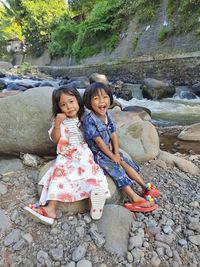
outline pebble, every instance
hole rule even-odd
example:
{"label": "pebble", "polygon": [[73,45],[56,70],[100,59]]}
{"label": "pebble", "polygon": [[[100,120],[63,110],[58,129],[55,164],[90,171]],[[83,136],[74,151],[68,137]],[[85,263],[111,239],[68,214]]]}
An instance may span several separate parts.
{"label": "pebble", "polygon": [[92,267],[92,263],[90,261],[86,260],[82,260],[77,263],[77,267]]}
{"label": "pebble", "polygon": [[200,235],[197,235],[193,236],[189,236],[189,241],[198,246],[200,246]]}
{"label": "pebble", "polygon": [[151,265],[154,267],[158,267],[159,266],[161,262],[158,256],[154,256],[151,260]]}
{"label": "pebble", "polygon": [[81,245],[76,248],[74,250],[72,254],[72,260],[76,262],[79,261],[85,256],[86,252],[86,247]]}
{"label": "pebble", "polygon": [[0,195],[5,195],[6,194],[8,190],[7,191],[7,186],[1,183],[0,184]]}

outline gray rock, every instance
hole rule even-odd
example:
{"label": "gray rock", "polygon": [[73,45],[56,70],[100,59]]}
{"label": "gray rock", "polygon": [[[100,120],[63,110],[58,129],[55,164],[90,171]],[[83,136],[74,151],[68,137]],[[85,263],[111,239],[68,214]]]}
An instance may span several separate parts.
{"label": "gray rock", "polygon": [[71,263],[67,263],[66,267],[76,267],[76,263],[74,262],[69,262]]}
{"label": "gray rock", "polygon": [[189,238],[189,241],[198,246],[200,246],[200,235],[195,235],[193,236],[189,236],[188,240]]}
{"label": "gray rock", "polygon": [[99,247],[99,248],[103,246],[105,242],[105,238],[94,229],[91,227],[89,232],[91,236],[92,240],[93,240],[97,247]]}
{"label": "gray rock", "polygon": [[196,123],[196,124],[191,125],[187,127],[182,131],[181,132],[178,136],[178,139],[183,140],[196,141],[200,141],[200,123]]}
{"label": "gray rock", "polygon": [[82,245],[79,245],[79,246],[75,248],[72,254],[72,260],[76,262],[80,261],[85,255],[86,253],[86,247]]}
{"label": "gray rock", "polygon": [[77,263],[77,267],[92,267],[92,263],[90,261],[86,260],[82,260],[78,262]]}
{"label": "gray rock", "polygon": [[14,244],[13,249],[15,251],[21,250],[24,246],[25,248],[26,243],[24,239],[20,239],[17,243]]}
{"label": "gray rock", "polygon": [[134,236],[129,239],[129,243],[128,250],[131,250],[136,247],[142,247],[143,242],[143,238],[140,236],[136,236],[138,235]]}
{"label": "gray rock", "polygon": [[158,267],[159,266],[161,262],[158,256],[153,256],[151,260],[151,263],[153,267]]}
{"label": "gray rock", "polygon": [[1,221],[0,226],[0,232],[3,232],[10,228],[11,224],[9,217],[6,215],[5,214],[4,210],[0,209],[0,223]]}
{"label": "gray rock", "polygon": [[2,183],[0,183],[0,195],[3,195],[7,193],[7,186]]}
{"label": "gray rock", "polygon": [[106,242],[105,246],[107,250],[113,253],[116,253],[123,256],[126,254],[129,235],[129,231],[133,220],[133,216],[131,212],[130,212],[126,209],[120,206],[114,205],[105,205],[105,206],[102,218],[98,221],[98,227],[99,231],[103,233],[105,237],[106,241]]}
{"label": "gray rock", "polygon": [[187,245],[187,241],[184,239],[180,239],[178,242],[179,245],[183,246]]}
{"label": "gray rock", "polygon": [[12,175],[17,171],[21,171],[23,169],[23,165],[20,159],[1,159],[0,162],[0,172],[2,175],[7,173],[11,175]]}
{"label": "gray rock", "polygon": [[[20,94],[5,98],[0,99],[1,110],[0,115],[0,122],[1,126],[0,131],[0,137],[1,141],[0,154],[18,155],[19,152],[42,155],[52,154],[55,153],[55,148],[53,144],[50,140],[48,136],[48,129],[50,128],[52,119],[51,114],[52,114],[51,109],[52,104],[51,99],[53,88],[49,87],[43,87],[41,88],[36,88],[30,89]],[[45,99],[45,101],[41,101],[41,99]],[[8,107],[12,106],[12,109],[8,108]]]}
{"label": "gray rock", "polygon": [[51,249],[50,252],[52,256],[52,258],[56,261],[62,261],[63,257],[63,245],[61,244],[59,245],[58,246],[58,247],[54,249]]}
{"label": "gray rock", "polygon": [[7,235],[4,241],[4,245],[6,246],[10,246],[10,245],[19,241],[21,234],[21,230],[19,229],[13,229],[9,235]]}
{"label": "gray rock", "polygon": [[49,259],[48,258],[48,253],[44,252],[46,251],[40,250],[37,254],[37,261],[40,262],[44,259],[45,260]]}
{"label": "gray rock", "polygon": [[33,242],[33,238],[31,234],[29,233],[25,234],[24,233],[23,237],[29,244]]}

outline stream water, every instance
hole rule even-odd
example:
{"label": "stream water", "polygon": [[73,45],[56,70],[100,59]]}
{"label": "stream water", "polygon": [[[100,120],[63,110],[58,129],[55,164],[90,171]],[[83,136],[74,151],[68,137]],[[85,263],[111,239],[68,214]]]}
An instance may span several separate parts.
{"label": "stream water", "polygon": [[[133,98],[129,101],[124,100],[119,98],[117,99],[121,104],[123,108],[129,106],[140,106],[148,108],[151,112],[152,116],[152,121],[154,125],[159,126],[185,125],[189,125],[195,123],[200,122],[200,98],[198,97],[195,99],[187,100],[189,99],[182,99],[178,96],[171,98],[167,98],[160,100],[150,100],[143,98],[141,94],[141,90],[139,89],[140,85],[135,85],[133,92]],[[177,94],[183,90],[187,90],[187,87],[183,86],[177,86],[176,89]]]}

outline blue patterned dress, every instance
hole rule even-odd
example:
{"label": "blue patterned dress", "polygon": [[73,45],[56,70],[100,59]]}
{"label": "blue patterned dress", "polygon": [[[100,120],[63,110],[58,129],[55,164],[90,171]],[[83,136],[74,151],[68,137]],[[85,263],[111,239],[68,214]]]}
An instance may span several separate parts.
{"label": "blue patterned dress", "polygon": [[[116,126],[111,116],[107,111],[107,123],[104,123],[93,111],[85,115],[83,125],[84,136],[87,143],[94,155],[94,158],[97,164],[103,169],[105,174],[109,175],[115,182],[119,188],[126,186],[130,186],[133,184],[133,180],[128,177],[125,171],[121,166],[117,164],[101,151],[95,142],[95,138],[101,137],[105,143],[110,149],[111,145],[111,136],[116,130]],[[128,164],[132,167],[138,172],[141,171],[139,167],[136,163],[132,161],[127,158],[120,152],[120,157]]]}

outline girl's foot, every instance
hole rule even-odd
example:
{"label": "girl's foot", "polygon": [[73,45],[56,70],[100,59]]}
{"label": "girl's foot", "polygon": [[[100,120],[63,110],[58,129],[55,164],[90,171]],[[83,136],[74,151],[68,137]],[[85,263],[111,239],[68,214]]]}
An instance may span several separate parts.
{"label": "girl's foot", "polygon": [[49,215],[47,216],[53,219],[57,218],[56,217],[56,212],[54,211],[50,208],[48,207],[50,206],[45,206],[44,208],[43,206],[41,211],[41,208],[41,207],[31,207],[32,209],[33,210],[38,213],[42,215],[43,215],[43,211],[44,211]]}
{"label": "girl's foot", "polygon": [[138,196],[134,197],[134,199],[132,203],[144,202],[142,203],[142,207],[150,207],[154,205],[155,205],[155,204],[152,198],[148,199],[149,196],[147,196],[147,199],[139,196],[137,195]]}
{"label": "girl's foot", "polygon": [[32,209],[31,207],[24,207],[24,209],[28,216],[40,222],[48,225],[52,225],[54,222],[54,218],[49,217],[49,215],[43,207],[40,207]]}
{"label": "girl's foot", "polygon": [[145,199],[147,196],[151,196],[153,198],[158,198],[160,195],[160,191],[157,189],[156,188],[153,184],[149,183],[147,183],[146,182],[145,187],[142,193],[142,195]]}

